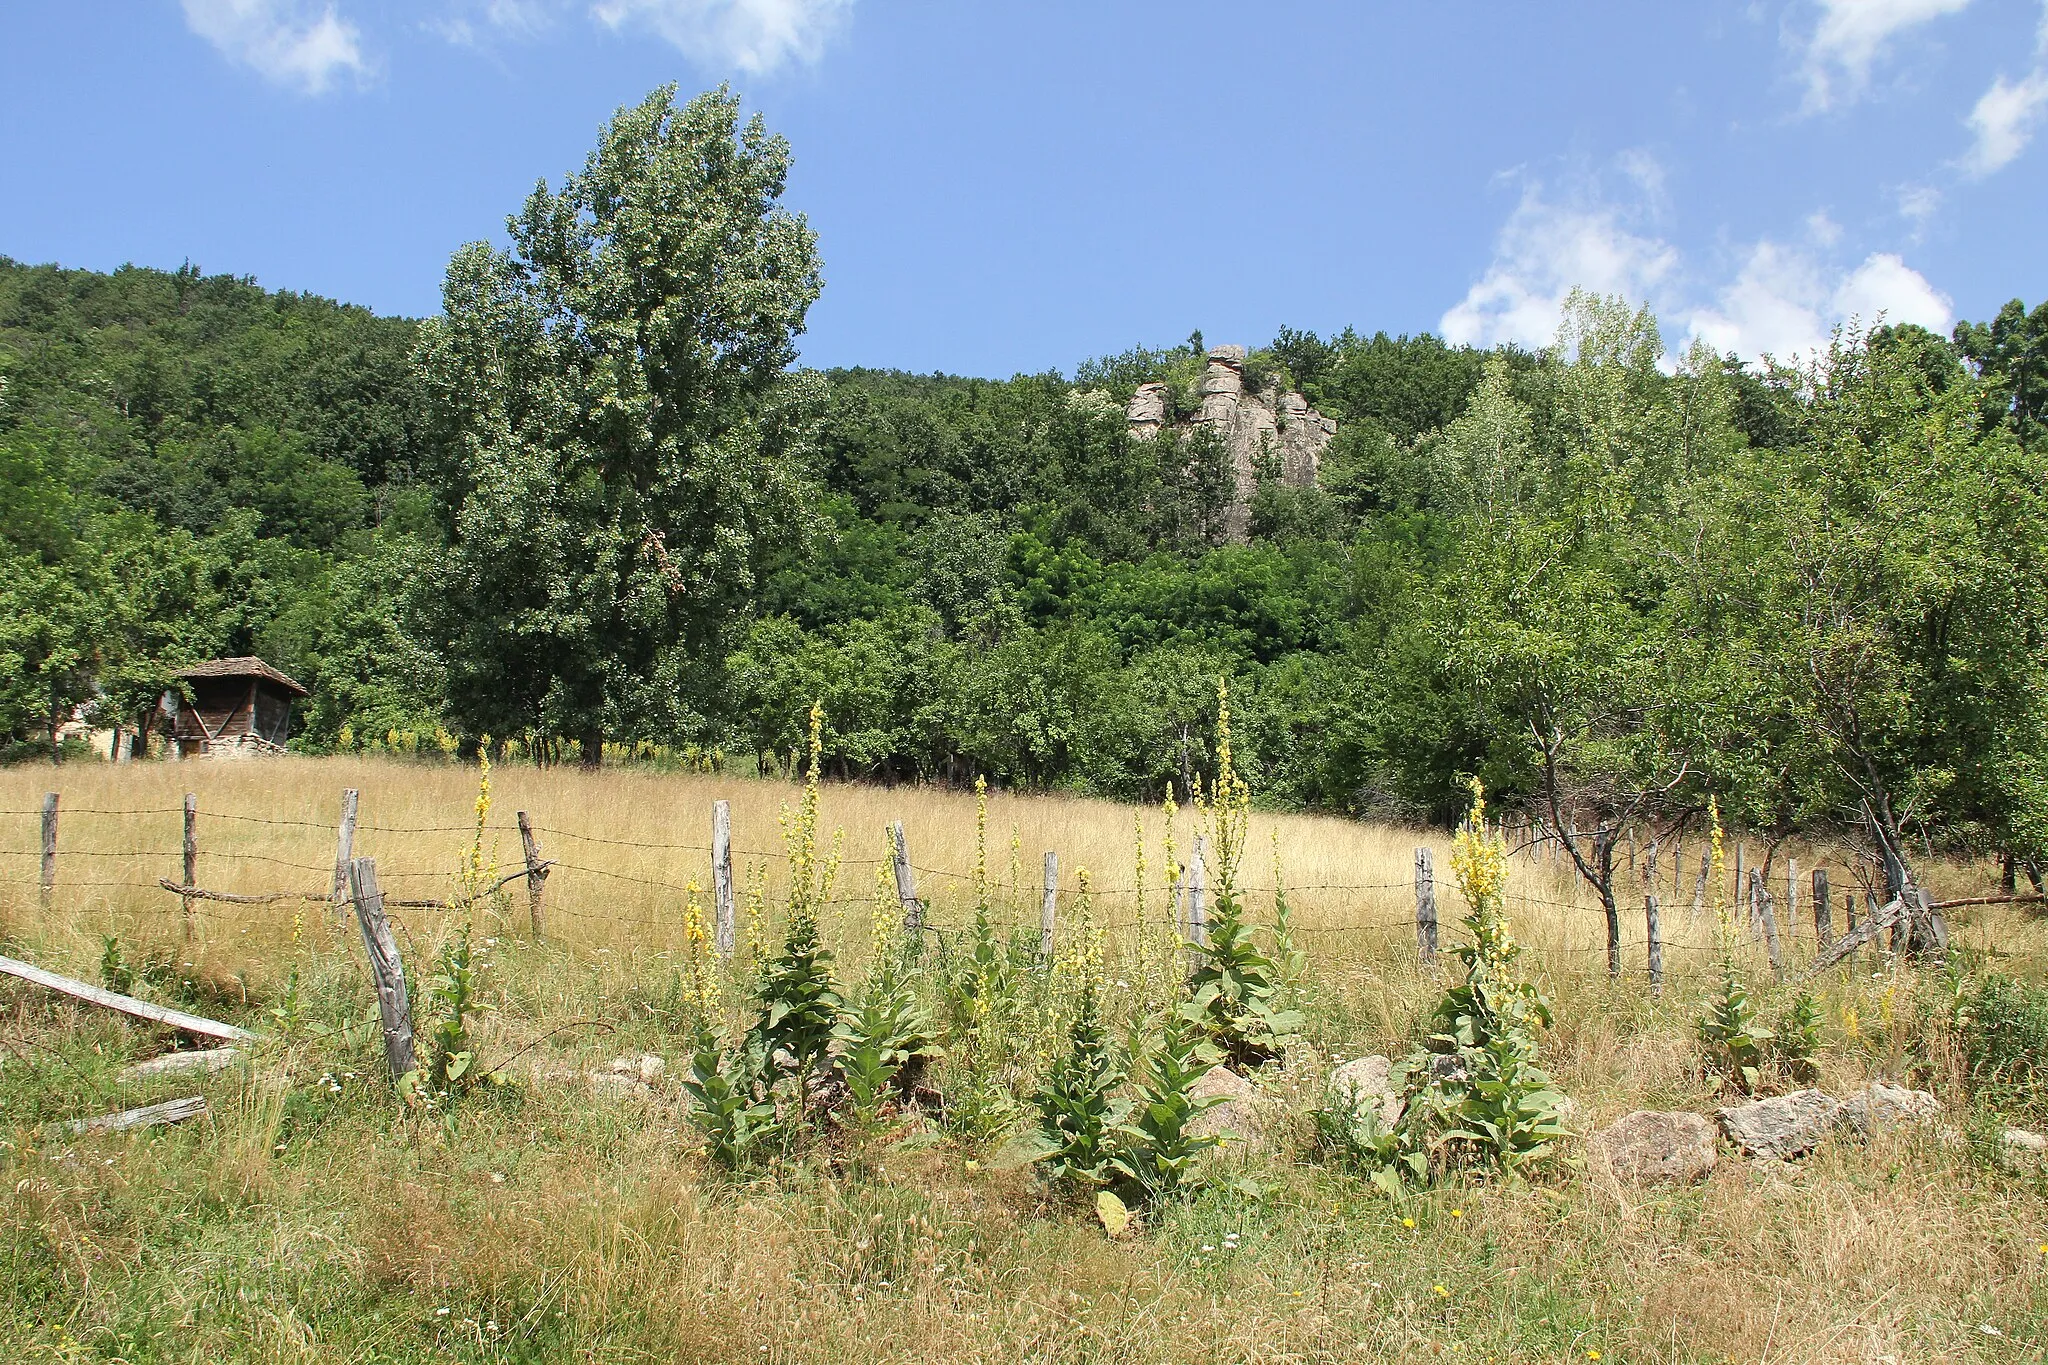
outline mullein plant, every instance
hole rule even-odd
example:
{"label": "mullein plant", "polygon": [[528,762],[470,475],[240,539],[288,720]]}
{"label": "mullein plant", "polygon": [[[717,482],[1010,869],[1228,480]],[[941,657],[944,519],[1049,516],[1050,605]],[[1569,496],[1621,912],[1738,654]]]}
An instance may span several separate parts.
{"label": "mullein plant", "polygon": [[933,1040],[896,927],[896,903],[887,863],[878,865],[871,913],[868,976],[855,1003],[843,1012],[834,1035],[834,1068],[847,1093],[848,1105],[843,1125],[856,1134],[868,1133],[878,1124],[884,1106],[892,1094],[907,1097],[918,1085],[928,1064],[940,1054]]}
{"label": "mullein plant", "polygon": [[1189,980],[1189,997],[1180,1010],[1236,1069],[1249,1069],[1277,1057],[1304,1022],[1299,1012],[1281,1007],[1279,969],[1257,946],[1253,929],[1246,921],[1237,881],[1249,820],[1249,790],[1234,768],[1227,683],[1219,679],[1218,772],[1201,807],[1209,818],[1216,858],[1214,904],[1207,917],[1205,941],[1194,946],[1195,968]]}
{"label": "mullein plant", "polygon": [[1732,909],[1723,892],[1725,881],[1725,855],[1724,834],[1716,799],[1710,797],[1708,809],[1712,874],[1711,879],[1718,959],[1718,989],[1707,998],[1696,1028],[1705,1056],[1706,1067],[1746,1094],[1754,1094],[1762,1083],[1775,1033],[1760,1020],[1760,1011],[1736,962],[1739,939]]}
{"label": "mullein plant", "polygon": [[1119,1174],[1114,1164],[1118,1132],[1129,1112],[1129,1102],[1116,1096],[1126,1077],[1122,1056],[1112,1040],[1104,1015],[1107,984],[1103,967],[1103,941],[1087,906],[1086,873],[1083,869],[1075,946],[1058,964],[1075,985],[1063,1051],[1055,1058],[1033,1101],[1036,1120],[1028,1151],[1047,1180],[1064,1189],[1082,1191],[1106,1185]]}
{"label": "mullein plant", "polygon": [[1454,840],[1451,862],[1469,911],[1463,922],[1471,940],[1451,950],[1465,967],[1465,980],[1447,990],[1435,1009],[1426,1053],[1409,1061],[1408,1107],[1403,1122],[1429,1150],[1432,1168],[1489,1166],[1512,1176],[1547,1156],[1568,1133],[1560,1120],[1564,1097],[1537,1064],[1537,1030],[1551,1023],[1550,1009],[1539,989],[1516,968],[1521,949],[1512,936],[1505,905],[1506,849],[1500,838],[1487,830],[1483,786],[1474,778],[1472,812]]}
{"label": "mullein plant", "polygon": [[820,938],[819,912],[828,903],[840,862],[839,843],[821,860],[817,841],[823,710],[815,704],[810,713],[808,774],[799,807],[793,818],[785,809],[782,819],[790,867],[784,939],[780,952],[763,964],[755,991],[760,1012],[750,1034],[750,1047],[764,1055],[775,1072],[796,1079],[799,1105],[808,1104],[807,1083],[814,1068],[825,1059],[839,1020],[841,1002],[832,974],[833,954]]}

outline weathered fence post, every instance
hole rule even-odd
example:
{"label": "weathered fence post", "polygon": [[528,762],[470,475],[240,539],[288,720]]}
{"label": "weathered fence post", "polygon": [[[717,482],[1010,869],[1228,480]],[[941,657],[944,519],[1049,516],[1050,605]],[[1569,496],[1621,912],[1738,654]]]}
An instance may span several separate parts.
{"label": "weathered fence post", "polygon": [[1193,841],[1192,862],[1188,876],[1189,887],[1188,936],[1191,965],[1199,963],[1203,955],[1200,950],[1206,947],[1208,939],[1206,916],[1207,871],[1206,866],[1207,836],[1197,835]]}
{"label": "weathered fence post", "polygon": [[1691,921],[1697,923],[1704,912],[1706,893],[1711,867],[1711,850],[1702,851],[1699,871],[1694,888],[1691,907]]}
{"label": "weathered fence post", "polygon": [[521,811],[517,813],[517,823],[521,838],[529,901],[531,932],[536,941],[544,936],[544,921],[543,908],[544,886],[549,870],[544,864],[539,845],[527,812]]}
{"label": "weathered fence post", "polygon": [[1772,897],[1764,881],[1762,869],[1752,869],[1751,893],[1753,912],[1759,920],[1775,979],[1783,980],[1783,959],[1776,920],[1772,906]]}
{"label": "weathered fence post", "polygon": [[1053,954],[1058,878],[1058,858],[1056,852],[1048,850],[1044,856],[1044,880],[1040,922],[1039,956],[1041,961],[1050,962]]}
{"label": "weathered fence post", "polygon": [[899,821],[890,825],[895,880],[900,904],[903,911],[903,925],[906,930],[915,933],[924,928],[924,907],[916,893],[913,869],[908,853],[903,824]]}
{"label": "weathered fence post", "polygon": [[417,1069],[410,1007],[399,950],[385,915],[373,858],[354,859],[350,866],[351,891],[377,998],[388,1066],[395,1081]]}
{"label": "weathered fence post", "polygon": [[198,849],[196,793],[184,794],[183,809],[183,873],[182,884],[186,891],[181,897],[183,936],[188,942],[193,936],[195,897],[191,894],[197,884],[196,867]]}
{"label": "weathered fence post", "polygon": [[714,945],[719,956],[728,962],[732,959],[736,944],[735,915],[735,897],[731,853],[731,826],[729,801],[714,801],[712,845],[711,853],[714,894]]}
{"label": "weathered fence post", "polygon": [[[1858,906],[1856,890],[1852,887],[1845,895],[1844,901],[1845,919],[1845,934],[1853,935],[1858,927]],[[1846,957],[1853,971],[1859,955],[1855,948]]]}
{"label": "weathered fence post", "polygon": [[1653,996],[1661,994],[1663,979],[1663,956],[1657,874],[1658,844],[1653,841],[1648,848],[1643,877],[1646,889],[1645,908],[1648,971]]}
{"label": "weathered fence post", "polygon": [[1433,871],[1433,853],[1425,846],[1415,850],[1415,866],[1416,928],[1420,960],[1426,965],[1434,962],[1438,949],[1437,912]]}
{"label": "weathered fence post", "polygon": [[357,824],[359,801],[358,789],[344,789],[337,833],[337,850],[330,895],[333,911],[338,917],[348,894],[348,868],[354,857],[353,845]]}
{"label": "weathered fence post", "polygon": [[1829,876],[1826,868],[1816,868],[1811,875],[1812,885],[1811,891],[1817,946],[1823,950],[1832,940],[1832,931]]}
{"label": "weathered fence post", "polygon": [[59,793],[51,792],[44,795],[41,814],[41,856],[39,886],[39,902],[41,910],[47,914],[52,906],[56,875]]}
{"label": "weathered fence post", "polygon": [[1797,861],[1787,856],[1787,891],[1785,928],[1788,939],[1796,941],[1796,927],[1798,920],[1798,894],[1799,886]]}

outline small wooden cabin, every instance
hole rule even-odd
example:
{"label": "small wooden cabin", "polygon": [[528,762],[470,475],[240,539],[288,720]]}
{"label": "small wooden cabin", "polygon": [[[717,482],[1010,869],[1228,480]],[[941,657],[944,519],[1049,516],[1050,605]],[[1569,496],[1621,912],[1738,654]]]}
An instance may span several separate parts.
{"label": "small wooden cabin", "polygon": [[202,755],[227,759],[282,754],[289,736],[292,702],[309,694],[307,689],[256,657],[242,657],[207,661],[173,675],[186,683],[193,700],[177,709],[172,728],[175,758]]}

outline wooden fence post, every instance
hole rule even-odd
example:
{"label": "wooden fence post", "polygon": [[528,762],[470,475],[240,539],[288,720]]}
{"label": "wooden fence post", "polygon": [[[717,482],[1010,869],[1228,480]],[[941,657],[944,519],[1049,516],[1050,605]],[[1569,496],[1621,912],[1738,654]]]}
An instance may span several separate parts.
{"label": "wooden fence post", "polygon": [[1818,949],[1824,949],[1832,940],[1832,931],[1829,876],[1826,868],[1816,868],[1811,875],[1812,885],[1811,889],[1815,929]]}
{"label": "wooden fence post", "polygon": [[39,902],[41,910],[47,915],[52,906],[56,875],[59,793],[51,792],[44,795],[41,814],[41,856],[39,886]]}
{"label": "wooden fence post", "polygon": [[196,793],[189,792],[184,795],[183,808],[183,885],[187,892],[181,897],[183,914],[182,929],[184,938],[189,942],[193,936],[195,898],[191,893],[197,884],[196,867],[198,850]]}
{"label": "wooden fence post", "polygon": [[1208,940],[1206,913],[1207,872],[1206,868],[1207,836],[1197,835],[1193,843],[1192,862],[1189,872],[1188,936],[1191,965],[1199,962],[1203,955],[1199,950],[1206,947]]}
{"label": "wooden fence post", "polygon": [[1663,955],[1657,873],[1658,847],[1654,840],[1648,848],[1643,878],[1646,887],[1645,906],[1648,972],[1653,996],[1661,994],[1663,979]]}
{"label": "wooden fence post", "polygon": [[1056,852],[1048,850],[1044,856],[1044,881],[1040,923],[1039,957],[1042,962],[1052,961],[1055,930],[1057,888],[1058,884],[1058,858]]}
{"label": "wooden fence post", "polygon": [[1796,941],[1796,928],[1798,920],[1798,894],[1799,886],[1797,861],[1787,856],[1787,890],[1785,931],[1788,939]]}
{"label": "wooden fence post", "polygon": [[333,910],[338,917],[348,894],[348,868],[354,857],[353,844],[357,826],[359,795],[358,789],[344,789],[337,833],[337,850],[330,895]]}
{"label": "wooden fence post", "polygon": [[350,864],[351,891],[377,997],[388,1066],[395,1081],[417,1069],[411,1013],[400,954],[384,912],[384,898],[378,886],[374,859],[358,858]]}
{"label": "wooden fence post", "polygon": [[714,899],[714,943],[718,954],[723,960],[731,962],[736,946],[735,913],[735,893],[732,868],[730,806],[727,800],[716,800],[713,807],[712,864]]}
{"label": "wooden fence post", "polygon": [[913,868],[907,850],[907,844],[903,826],[900,821],[892,823],[889,829],[891,839],[895,880],[900,904],[903,911],[903,927],[913,933],[923,930],[925,920],[925,907],[916,894]]}
{"label": "wooden fence post", "polygon": [[1751,895],[1753,912],[1759,920],[1775,979],[1783,980],[1783,956],[1770,892],[1765,884],[1762,869],[1752,869]]}
{"label": "wooden fence post", "polygon": [[1711,849],[1701,853],[1700,869],[1695,883],[1691,907],[1691,921],[1697,923],[1704,913],[1706,892],[1711,870]]}
{"label": "wooden fence post", "polygon": [[544,936],[544,886],[549,870],[544,864],[539,845],[527,812],[521,811],[517,813],[517,823],[521,838],[529,901],[531,932],[536,941]]}
{"label": "wooden fence post", "polygon": [[1438,947],[1436,899],[1434,885],[1432,852],[1427,846],[1415,849],[1415,866],[1416,928],[1420,960],[1426,965],[1434,962]]}

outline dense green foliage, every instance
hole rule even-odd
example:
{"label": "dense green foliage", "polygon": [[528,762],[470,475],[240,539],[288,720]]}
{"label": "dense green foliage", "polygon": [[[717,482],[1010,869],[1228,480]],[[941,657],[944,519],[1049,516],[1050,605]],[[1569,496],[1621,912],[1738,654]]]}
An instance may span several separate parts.
{"label": "dense green foliage", "polygon": [[258,653],[312,687],[296,741],[309,748],[512,739],[544,760],[647,742],[782,766],[801,748],[808,704],[824,703],[826,768],[840,776],[1059,787],[1146,798],[1215,770],[1215,678],[1237,699],[1238,766],[1270,803],[1450,819],[1475,772],[1506,800],[1652,815],[1701,810],[1710,794],[1743,823],[1772,828],[1864,818],[2038,860],[2048,849],[2048,669],[2044,669],[2047,313],[2015,304],[1947,340],[1911,326],[1847,333],[1805,369],[1746,365],[1699,347],[1668,363],[1654,319],[1614,301],[1575,297],[1556,348],[1482,353],[1425,337],[1283,332],[1245,366],[1298,388],[1342,424],[1315,488],[1257,487],[1249,543],[1223,542],[1224,453],[1207,439],[1132,440],[1122,414],[1136,384],[1164,380],[1175,412],[1195,407],[1199,345],[1129,352],[1009,381],[788,368],[818,277],[808,229],[778,205],[788,151],[719,91],[679,107],[666,90],[614,119],[583,170],[535,194],[511,223],[512,251],[469,246],[450,264],[445,315],[419,324],[186,270],[92,273],[0,262],[1,733],[22,749],[84,702],[101,723],[143,724],[177,666],[213,654]]}

